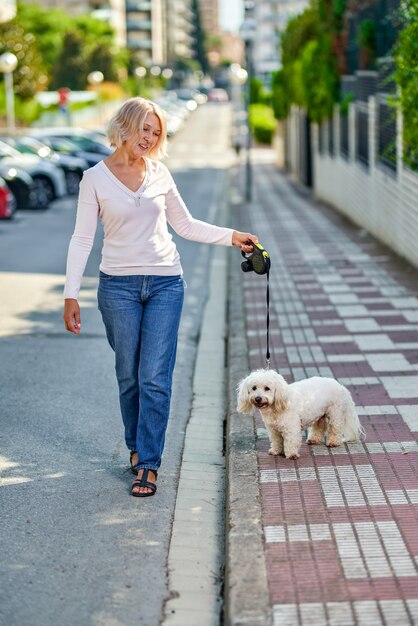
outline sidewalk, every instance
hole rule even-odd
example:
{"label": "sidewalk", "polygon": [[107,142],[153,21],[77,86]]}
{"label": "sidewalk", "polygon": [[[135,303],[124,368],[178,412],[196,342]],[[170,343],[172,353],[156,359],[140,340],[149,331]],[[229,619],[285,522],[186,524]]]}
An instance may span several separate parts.
{"label": "sidewalk", "polygon": [[[269,151],[253,151],[253,201],[248,205],[235,199],[234,225],[257,234],[272,259],[270,324],[271,364],[290,382],[314,375],[333,376],[350,389],[367,435],[365,443],[352,443],[333,449],[303,444],[298,462],[268,455],[268,438],[260,415],[255,418],[256,442],[254,450],[253,421],[235,413],[234,386],[251,370],[265,366],[266,336],[265,277],[242,273],[232,260],[230,328],[231,412],[229,426],[229,519],[226,603],[228,625],[307,626],[404,626],[418,623],[418,273],[366,233],[314,199],[309,192],[292,183],[269,159]],[[239,331],[234,325],[241,323],[246,342],[240,344]],[[252,483],[252,470],[259,480],[259,494]],[[236,181],[243,195],[244,179]],[[241,571],[236,571],[241,549]]]}

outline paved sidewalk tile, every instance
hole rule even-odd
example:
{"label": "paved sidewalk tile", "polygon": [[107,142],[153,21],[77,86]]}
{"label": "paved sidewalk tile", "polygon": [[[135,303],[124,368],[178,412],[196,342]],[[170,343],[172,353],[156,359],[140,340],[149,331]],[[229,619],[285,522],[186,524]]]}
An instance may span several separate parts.
{"label": "paved sidewalk tile", "polygon": [[[268,582],[274,626],[322,626],[345,625],[385,626],[418,624],[418,273],[366,233],[292,183],[271,164],[258,164],[254,150],[252,203],[240,205],[234,223],[241,228],[257,234],[272,259],[270,324],[271,366],[283,374],[289,383],[315,374],[335,377],[350,389],[366,434],[366,441],[333,448],[303,444],[298,462],[268,455],[268,436],[260,415],[256,415],[257,444]],[[241,273],[250,369],[265,367],[266,335],[266,282],[263,276]]]}

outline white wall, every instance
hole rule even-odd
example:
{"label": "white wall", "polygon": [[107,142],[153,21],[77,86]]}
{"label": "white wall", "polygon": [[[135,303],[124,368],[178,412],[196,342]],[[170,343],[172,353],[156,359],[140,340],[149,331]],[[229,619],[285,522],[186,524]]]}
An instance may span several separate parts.
{"label": "white wall", "polygon": [[[402,153],[401,138],[401,117],[398,113],[397,167],[395,171],[386,170],[376,160],[376,105],[375,100],[372,96],[369,100],[369,168],[355,159],[355,104],[350,105],[349,118],[349,158],[345,159],[340,154],[339,127],[339,112],[337,107],[334,116],[334,156],[329,155],[325,149],[321,155],[318,150],[318,127],[314,124],[312,131],[314,191],[317,197],[329,203],[354,222],[368,231],[418,268],[418,174],[404,167],[399,157]],[[292,173],[298,174],[296,118],[298,113],[297,109],[293,109],[287,124],[290,137],[288,151]]]}

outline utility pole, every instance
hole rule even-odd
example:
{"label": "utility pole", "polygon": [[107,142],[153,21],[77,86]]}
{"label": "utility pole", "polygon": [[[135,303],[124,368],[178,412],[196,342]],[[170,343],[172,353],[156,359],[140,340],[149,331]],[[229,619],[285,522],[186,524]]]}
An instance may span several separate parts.
{"label": "utility pole", "polygon": [[246,153],[245,182],[245,197],[247,202],[250,202],[252,198],[252,167],[251,158],[252,136],[250,122],[251,86],[251,82],[253,75],[253,42],[255,31],[255,24],[253,15],[255,4],[254,0],[246,0],[244,4],[245,14],[245,18],[240,30],[241,37],[245,46],[245,63],[248,77],[247,81],[246,100],[247,122],[248,127]]}

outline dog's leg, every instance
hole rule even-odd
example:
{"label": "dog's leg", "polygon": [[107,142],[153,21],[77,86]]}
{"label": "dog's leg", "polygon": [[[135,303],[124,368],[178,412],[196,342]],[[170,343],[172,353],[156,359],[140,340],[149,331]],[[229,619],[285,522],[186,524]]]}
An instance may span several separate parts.
{"label": "dog's leg", "polygon": [[327,438],[327,447],[339,447],[342,443],[343,425],[344,417],[340,408],[332,407],[328,412],[329,422],[329,426]]}
{"label": "dog's leg", "polygon": [[289,430],[283,433],[284,454],[287,459],[298,459],[300,455],[299,456],[299,452],[302,442],[302,433],[300,428],[300,424],[297,424],[298,428],[299,429]]}
{"label": "dog's leg", "polygon": [[327,417],[323,416],[309,428],[308,433],[308,437],[306,443],[309,445],[319,445],[324,443],[324,438],[326,426],[326,418]]}
{"label": "dog's leg", "polygon": [[271,455],[279,455],[283,453],[283,439],[282,434],[273,428],[266,425],[267,430],[269,435],[270,443],[271,446],[268,452]]}

